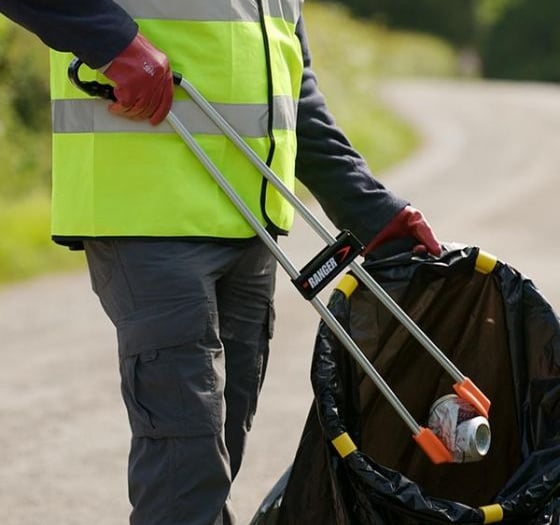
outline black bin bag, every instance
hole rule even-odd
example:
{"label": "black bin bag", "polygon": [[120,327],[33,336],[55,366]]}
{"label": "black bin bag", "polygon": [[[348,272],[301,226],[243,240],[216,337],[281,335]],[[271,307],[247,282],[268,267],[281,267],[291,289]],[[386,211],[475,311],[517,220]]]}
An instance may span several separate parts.
{"label": "black bin bag", "polygon": [[[558,317],[534,284],[518,271],[475,248],[448,244],[440,258],[423,258],[405,254],[366,263],[367,270],[450,359],[492,402],[489,419],[492,433],[491,451],[480,462],[433,465],[412,439],[410,431],[324,323],[320,323],[315,345],[311,375],[315,396],[293,464],[259,507],[250,525],[397,525],[506,523],[520,525],[560,525],[560,323]],[[431,404],[440,397],[453,392],[452,379],[370,292],[360,285],[353,292],[344,284],[332,292],[328,306],[421,426],[426,426]],[[344,446],[334,446],[332,440],[346,432],[349,438]]]}

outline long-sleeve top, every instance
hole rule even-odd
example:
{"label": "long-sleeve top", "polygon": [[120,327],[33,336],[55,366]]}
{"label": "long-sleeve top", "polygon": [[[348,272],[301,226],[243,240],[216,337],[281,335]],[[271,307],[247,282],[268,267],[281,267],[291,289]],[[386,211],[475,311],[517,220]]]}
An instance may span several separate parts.
{"label": "long-sleeve top", "polygon": [[[296,32],[301,43],[304,65],[300,96],[298,102],[296,176],[311,192],[337,227],[350,229],[363,243],[368,243],[408,202],[392,193],[373,177],[365,161],[352,146],[344,134],[337,126],[327,107],[325,99],[319,89],[317,79],[312,69],[308,43],[302,18],[297,23]],[[120,6],[111,0],[82,0],[75,2],[60,0],[0,0],[0,12],[37,35],[48,46],[56,50],[72,52],[92,68],[98,68],[108,63],[128,46],[138,31],[137,24]]]}

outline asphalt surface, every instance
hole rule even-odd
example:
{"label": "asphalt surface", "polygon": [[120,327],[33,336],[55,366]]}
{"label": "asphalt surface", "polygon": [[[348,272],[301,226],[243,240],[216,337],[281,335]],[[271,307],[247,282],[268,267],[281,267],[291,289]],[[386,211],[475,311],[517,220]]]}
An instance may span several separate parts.
{"label": "asphalt surface", "polygon": [[[91,292],[86,274],[81,273],[46,278],[0,289],[0,523],[4,525],[125,525],[129,511],[125,479],[129,432],[119,392],[114,332]],[[560,291],[557,199],[560,187],[560,87],[538,85],[440,82],[415,82],[387,85],[382,92],[391,105],[417,125],[424,138],[423,148],[412,158],[383,175],[387,185],[423,210],[441,240],[480,246],[530,276],[557,310],[560,306]],[[276,298],[277,322],[268,374],[243,467],[232,494],[241,525],[246,525],[269,489],[292,460],[312,398],[308,375],[318,315],[298,296],[285,276],[280,272]],[[309,229],[299,223],[290,239],[282,243],[299,267],[322,245],[310,237]]]}

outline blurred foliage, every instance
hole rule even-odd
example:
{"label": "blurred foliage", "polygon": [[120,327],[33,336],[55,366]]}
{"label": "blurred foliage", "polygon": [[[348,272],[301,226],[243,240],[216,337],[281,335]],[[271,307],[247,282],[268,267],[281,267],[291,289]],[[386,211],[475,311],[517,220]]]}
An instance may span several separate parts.
{"label": "blurred foliage", "polygon": [[[434,34],[439,36],[458,46],[466,46],[474,43],[476,32],[475,7],[477,0],[338,0],[350,8],[353,14],[363,17],[367,17],[390,28],[406,29]],[[321,0],[329,2],[333,0]]]}
{"label": "blurred foliage", "polygon": [[462,51],[461,57],[466,59],[464,71],[469,74],[478,72],[489,78],[520,80],[560,81],[560,33],[557,29],[560,21],[560,0],[322,0],[315,0],[322,2],[336,1],[348,7],[356,15],[370,19],[391,28],[401,28],[433,34],[445,39]]}
{"label": "blurred foliage", "polygon": [[492,26],[500,19],[503,13],[515,0],[477,0],[475,7],[475,15],[477,23],[479,27],[479,31]]}
{"label": "blurred foliage", "polygon": [[[451,46],[434,37],[403,32],[390,31],[383,27],[349,17],[346,9],[341,6],[305,2],[304,13],[312,57],[312,66],[318,77],[320,87],[326,96],[329,108],[336,118],[338,123],[376,172],[396,163],[418,145],[418,138],[410,127],[386,108],[380,99],[378,93],[379,79],[415,76],[451,76],[457,73],[457,58]],[[329,32],[324,29],[335,27],[336,31]]]}
{"label": "blurred foliage", "polygon": [[48,52],[44,45],[34,36],[0,16],[0,237],[0,282],[21,279],[44,272],[68,269],[82,263],[82,258],[68,256],[66,251],[54,245],[50,238],[50,169],[51,159],[50,114],[48,75]]}
{"label": "blurred foliage", "polygon": [[48,54],[46,48],[32,35],[0,18],[0,164],[0,199],[9,199],[18,198],[38,189],[48,190],[50,170],[50,115],[48,77]]}
{"label": "blurred foliage", "polygon": [[504,9],[500,17],[484,37],[481,49],[483,72],[486,77],[505,79],[560,82],[560,4],[560,0],[515,0]]}
{"label": "blurred foliage", "polygon": [[76,252],[71,252],[54,244],[50,236],[50,198],[47,192],[34,192],[16,201],[0,201],[0,222],[2,226],[0,238],[0,283],[24,279],[37,275],[55,271],[59,272],[80,267],[84,264],[83,254]]}
{"label": "blurred foliage", "polygon": [[476,47],[480,40],[481,34],[499,20],[505,10],[517,0],[369,0],[312,0],[326,3],[335,2],[347,6],[355,16],[371,19],[390,28],[402,28],[436,35],[447,40],[457,47]]}

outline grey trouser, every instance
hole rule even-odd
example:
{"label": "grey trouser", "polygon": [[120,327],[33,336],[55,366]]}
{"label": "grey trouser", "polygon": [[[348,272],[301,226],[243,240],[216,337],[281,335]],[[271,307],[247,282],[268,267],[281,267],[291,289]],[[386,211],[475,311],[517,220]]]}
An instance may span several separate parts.
{"label": "grey trouser", "polygon": [[133,509],[130,520],[133,525],[217,525],[233,523],[234,519],[228,502],[231,483],[238,471],[265,370],[273,320],[272,302],[276,262],[259,239],[238,245],[209,242],[126,240],[86,240],[85,247],[93,288],[117,330],[122,393],[128,413],[132,434],[129,462],[129,494]]}

